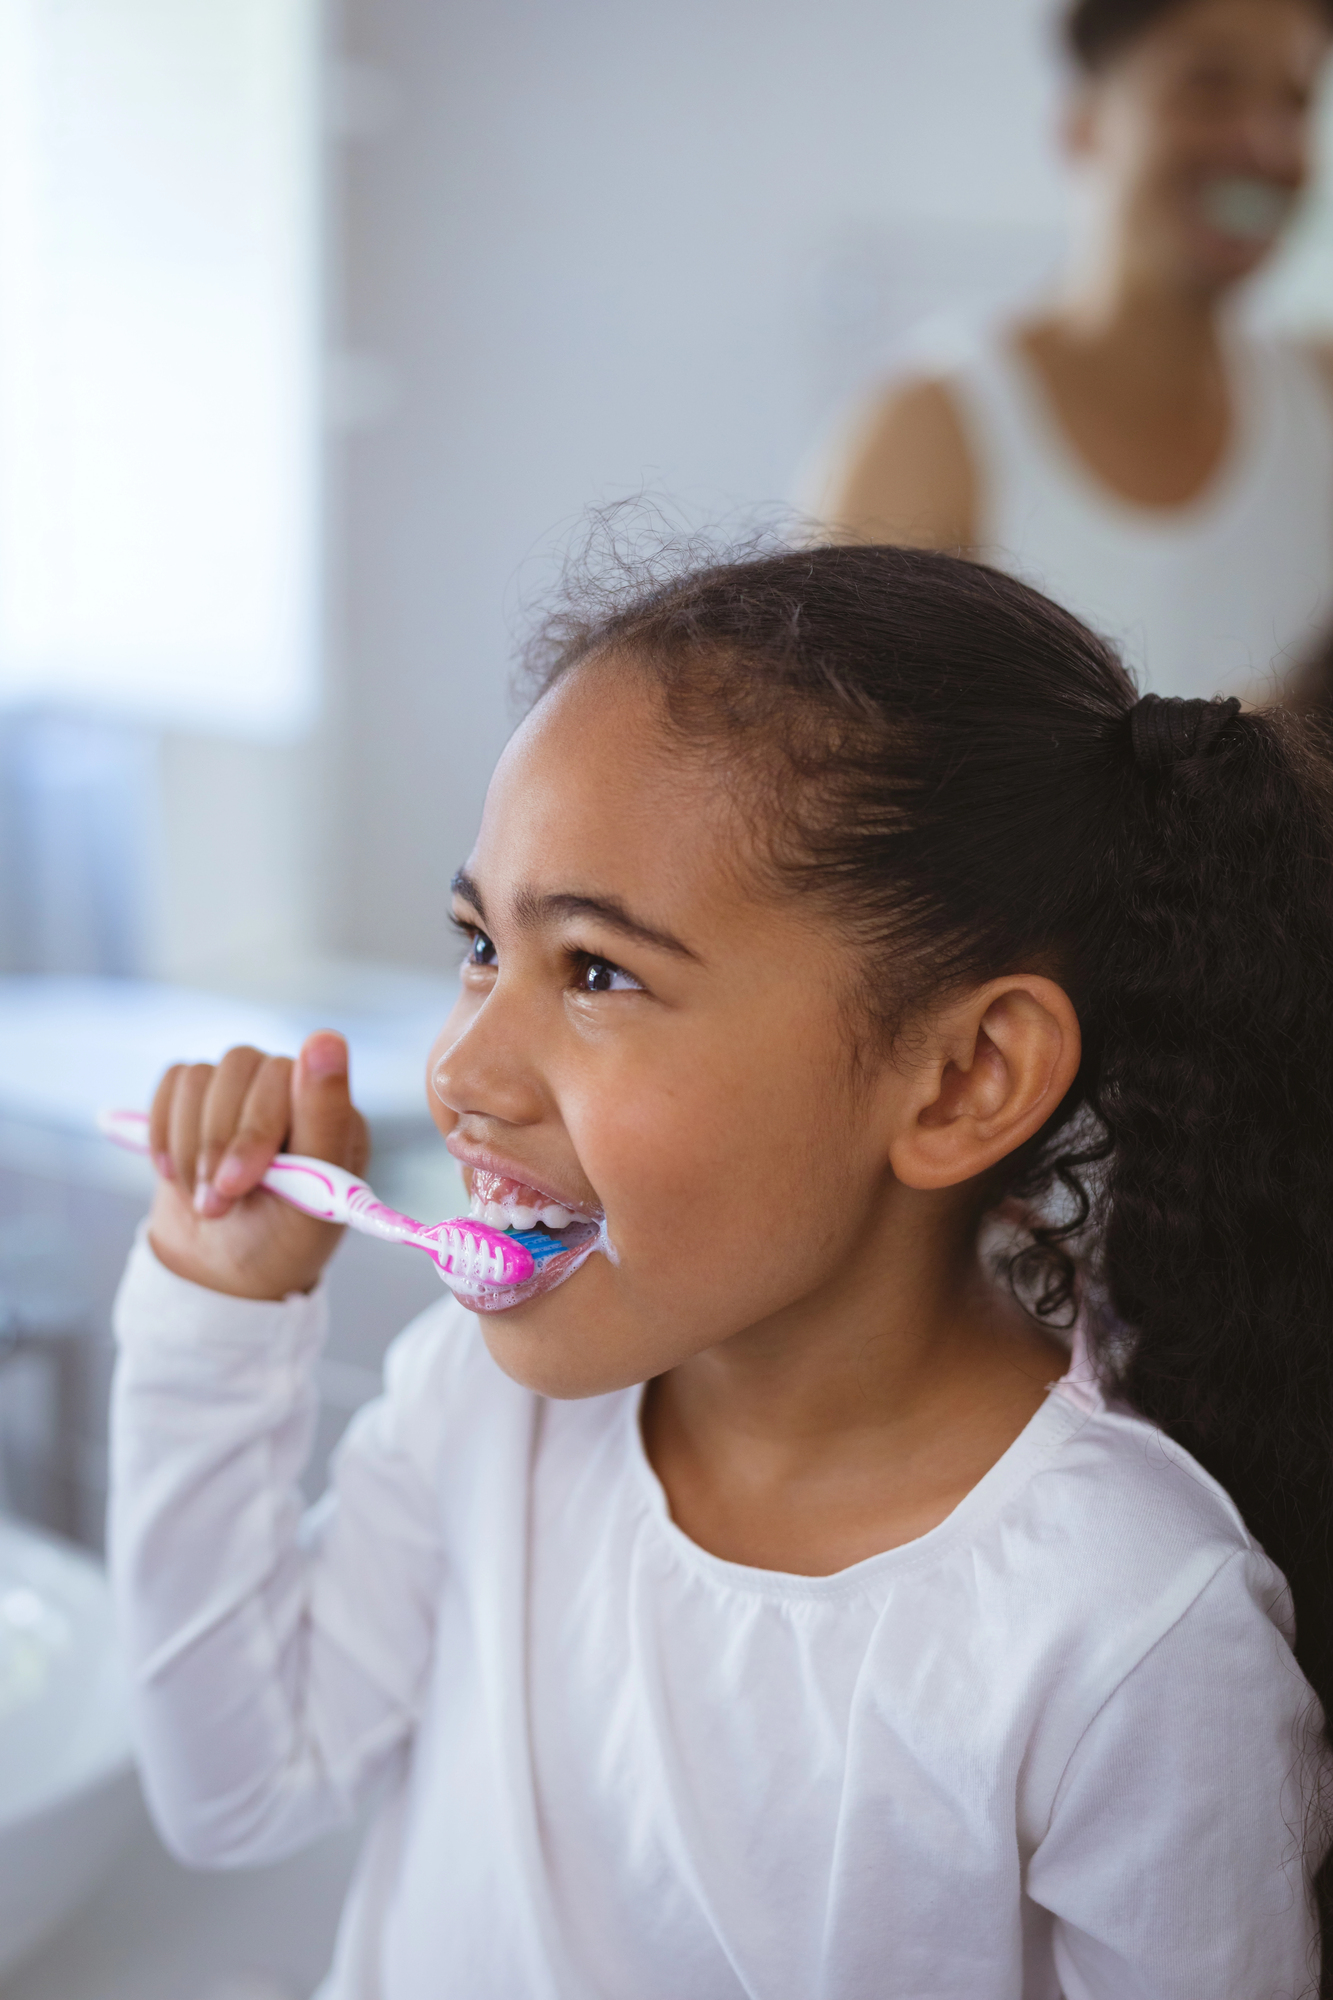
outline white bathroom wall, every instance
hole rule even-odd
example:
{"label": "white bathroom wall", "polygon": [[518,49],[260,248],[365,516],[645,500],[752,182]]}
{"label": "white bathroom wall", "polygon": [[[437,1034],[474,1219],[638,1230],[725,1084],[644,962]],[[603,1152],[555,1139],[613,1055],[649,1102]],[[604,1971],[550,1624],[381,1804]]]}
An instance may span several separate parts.
{"label": "white bathroom wall", "polygon": [[874,360],[874,347],[936,296],[1027,278],[1058,235],[1062,187],[1050,140],[1054,79],[1040,0],[782,0],[343,0],[349,137],[337,189],[340,338],[360,359],[350,374],[353,429],[336,455],[335,549],[338,884],[323,902],[332,943],[354,951],[425,963],[446,957],[445,884],[470,842],[490,765],[506,731],[506,676],[523,598],[539,592],[583,508],[646,488],[708,518],[782,503],[815,433]]}
{"label": "white bathroom wall", "polygon": [[[982,303],[1026,291],[1052,264],[1060,241],[1065,189],[1053,142],[1058,74],[1043,0],[488,0],[323,0],[328,46],[326,581],[322,711],[306,740],[285,744],[177,732],[153,742],[151,771],[129,740],[86,745],[79,813],[24,861],[54,812],[28,810],[23,843],[10,823],[25,801],[0,781],[0,967],[149,971],[201,984],[266,985],[271,969],[337,951],[428,965],[448,958],[444,886],[471,839],[489,769],[509,723],[506,682],[515,642],[587,507],[644,491],[680,503],[695,520],[769,515],[803,490],[797,472],[844,402],[883,366],[906,329],[941,303]],[[152,849],[112,953],[89,937],[54,945],[23,916],[43,880],[59,875],[62,937],[100,887],[111,848],[90,836],[78,895],[67,850],[78,828],[111,825],[116,759],[129,771],[118,834]],[[1328,320],[1333,307],[1333,187],[1327,176],[1284,296],[1288,316]],[[2,770],[48,741],[41,718],[0,750]]]}

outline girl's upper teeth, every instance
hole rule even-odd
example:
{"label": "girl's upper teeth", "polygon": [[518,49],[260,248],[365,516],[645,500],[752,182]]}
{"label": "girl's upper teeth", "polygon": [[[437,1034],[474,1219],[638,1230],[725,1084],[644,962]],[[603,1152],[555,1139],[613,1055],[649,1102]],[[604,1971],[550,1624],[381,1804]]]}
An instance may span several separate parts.
{"label": "girl's upper teeth", "polygon": [[503,1200],[484,1200],[478,1195],[473,1195],[469,1213],[495,1229],[529,1230],[539,1222],[552,1231],[566,1229],[574,1219],[573,1213],[559,1204],[543,1203],[536,1205],[509,1196]]}

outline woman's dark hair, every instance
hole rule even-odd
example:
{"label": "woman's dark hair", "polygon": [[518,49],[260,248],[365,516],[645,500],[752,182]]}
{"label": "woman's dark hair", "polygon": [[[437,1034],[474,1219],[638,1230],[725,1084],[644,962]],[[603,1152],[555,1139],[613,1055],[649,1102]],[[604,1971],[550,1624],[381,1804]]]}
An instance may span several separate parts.
{"label": "woman's dark hair", "polygon": [[[1063,17],[1063,38],[1067,48],[1083,71],[1094,73],[1156,23],[1186,4],[1189,0],[1075,0]],[[1333,28],[1333,0],[1308,0],[1308,4]]]}
{"label": "woman's dark hair", "polygon": [[1078,1245],[1080,1285],[1101,1306],[1091,1336],[1107,1384],[1188,1449],[1229,1491],[1294,1592],[1299,1663],[1333,1717],[1333,774],[1299,717],[1279,711],[1212,713],[1207,750],[1155,771],[1133,747],[1135,687],[1112,651],[1068,613],[1008,576],[942,554],[852,545],[783,552],[669,575],[624,603],[570,609],[550,625],[534,664],[539,688],[594,657],[649,674],[674,737],[724,770],[780,887],[818,900],[860,949],[862,1034],[896,1035],[933,993],[1025,969],[1058,978],[1078,1009],[1085,1047],[1076,1081],[1047,1128],[1007,1163],[989,1194],[1048,1217],[1030,1233],[1028,1259],[1044,1264],[1035,1310],[1068,1317]]}

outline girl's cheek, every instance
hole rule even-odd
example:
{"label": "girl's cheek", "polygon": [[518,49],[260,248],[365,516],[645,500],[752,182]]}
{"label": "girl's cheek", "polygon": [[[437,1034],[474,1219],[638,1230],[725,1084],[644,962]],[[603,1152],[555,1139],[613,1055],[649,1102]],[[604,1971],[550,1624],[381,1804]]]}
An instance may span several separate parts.
{"label": "girl's cheek", "polygon": [[714,1146],[705,1114],[698,1117],[626,1120],[612,1131],[602,1130],[582,1160],[606,1213],[608,1234],[615,1252],[636,1275],[675,1273],[686,1245],[692,1266],[702,1271],[715,1261],[733,1258],[735,1242],[752,1236],[765,1217],[754,1159],[737,1158],[726,1146]]}
{"label": "girl's cheek", "polygon": [[701,1144],[702,1120],[669,1103],[642,1096],[635,1102],[620,1101],[565,1108],[566,1126],[583,1171],[617,1236],[647,1252],[658,1237],[679,1227],[683,1219],[707,1193],[709,1158],[707,1143]]}

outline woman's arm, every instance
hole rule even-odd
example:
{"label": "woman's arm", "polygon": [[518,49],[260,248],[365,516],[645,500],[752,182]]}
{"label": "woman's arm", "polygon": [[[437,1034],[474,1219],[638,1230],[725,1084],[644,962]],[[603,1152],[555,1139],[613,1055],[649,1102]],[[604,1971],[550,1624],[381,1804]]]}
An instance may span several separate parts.
{"label": "woman's arm", "polygon": [[949,391],[937,380],[917,379],[898,384],[861,414],[827,466],[812,508],[828,539],[894,543],[901,545],[965,552],[976,546],[978,512],[975,470],[961,422]]}
{"label": "woman's arm", "polygon": [[174,1276],[142,1241],[133,1254],[117,1304],[118,1363],[113,1403],[110,1556],[146,1790],[159,1827],[172,1850],[195,1865],[230,1865],[277,1858],[348,1818],[411,1738],[428,1676],[442,1561],[430,1474],[441,1397],[429,1392],[439,1346],[429,1313],[390,1350],[386,1396],[358,1415],[338,1453],[331,1494],[306,1514],[296,1484],[309,1450],[316,1406],[312,1375],[326,1320],[320,1293],[273,1302],[224,1296]]}

